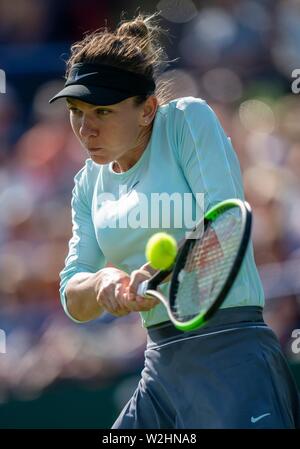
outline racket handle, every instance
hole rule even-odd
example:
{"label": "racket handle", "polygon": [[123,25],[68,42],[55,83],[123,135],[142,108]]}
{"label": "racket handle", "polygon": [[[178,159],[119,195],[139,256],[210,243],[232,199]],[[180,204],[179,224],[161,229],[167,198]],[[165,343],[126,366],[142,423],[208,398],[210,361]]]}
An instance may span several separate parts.
{"label": "racket handle", "polygon": [[140,296],[145,296],[146,292],[148,288],[148,281],[144,281],[140,284],[139,285],[137,291],[137,295]]}

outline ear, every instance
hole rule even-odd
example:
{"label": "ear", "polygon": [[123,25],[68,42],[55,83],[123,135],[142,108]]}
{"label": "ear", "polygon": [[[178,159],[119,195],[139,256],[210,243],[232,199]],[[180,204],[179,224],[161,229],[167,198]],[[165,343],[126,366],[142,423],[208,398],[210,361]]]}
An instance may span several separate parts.
{"label": "ear", "polygon": [[154,118],[158,107],[158,101],[156,95],[151,95],[153,96],[148,97],[144,104],[141,116],[141,126],[146,126],[150,125]]}

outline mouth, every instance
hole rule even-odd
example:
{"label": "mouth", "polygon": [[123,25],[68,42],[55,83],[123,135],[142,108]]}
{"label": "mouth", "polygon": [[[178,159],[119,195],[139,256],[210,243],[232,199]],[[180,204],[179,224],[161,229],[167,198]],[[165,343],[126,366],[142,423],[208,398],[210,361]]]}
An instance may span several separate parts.
{"label": "mouth", "polygon": [[102,149],[104,148],[87,148],[90,154],[96,154],[104,150]]}

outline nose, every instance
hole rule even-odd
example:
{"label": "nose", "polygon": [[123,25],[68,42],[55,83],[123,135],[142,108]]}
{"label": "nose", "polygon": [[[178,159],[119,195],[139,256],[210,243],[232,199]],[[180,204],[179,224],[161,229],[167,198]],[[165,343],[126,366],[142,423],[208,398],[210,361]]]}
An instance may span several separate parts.
{"label": "nose", "polygon": [[99,133],[99,132],[96,126],[91,119],[85,114],[83,114],[81,120],[79,131],[80,137],[85,140],[86,140],[92,137],[97,137]]}

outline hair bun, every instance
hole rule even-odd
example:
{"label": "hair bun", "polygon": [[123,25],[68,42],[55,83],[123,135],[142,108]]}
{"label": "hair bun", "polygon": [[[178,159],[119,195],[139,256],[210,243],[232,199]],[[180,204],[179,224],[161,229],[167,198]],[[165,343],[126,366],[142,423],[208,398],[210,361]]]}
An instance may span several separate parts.
{"label": "hair bun", "polygon": [[147,27],[147,26],[143,20],[138,19],[133,21],[128,22],[121,24],[117,31],[117,35],[120,36],[129,36],[141,38],[145,38],[149,35],[149,31]]}

